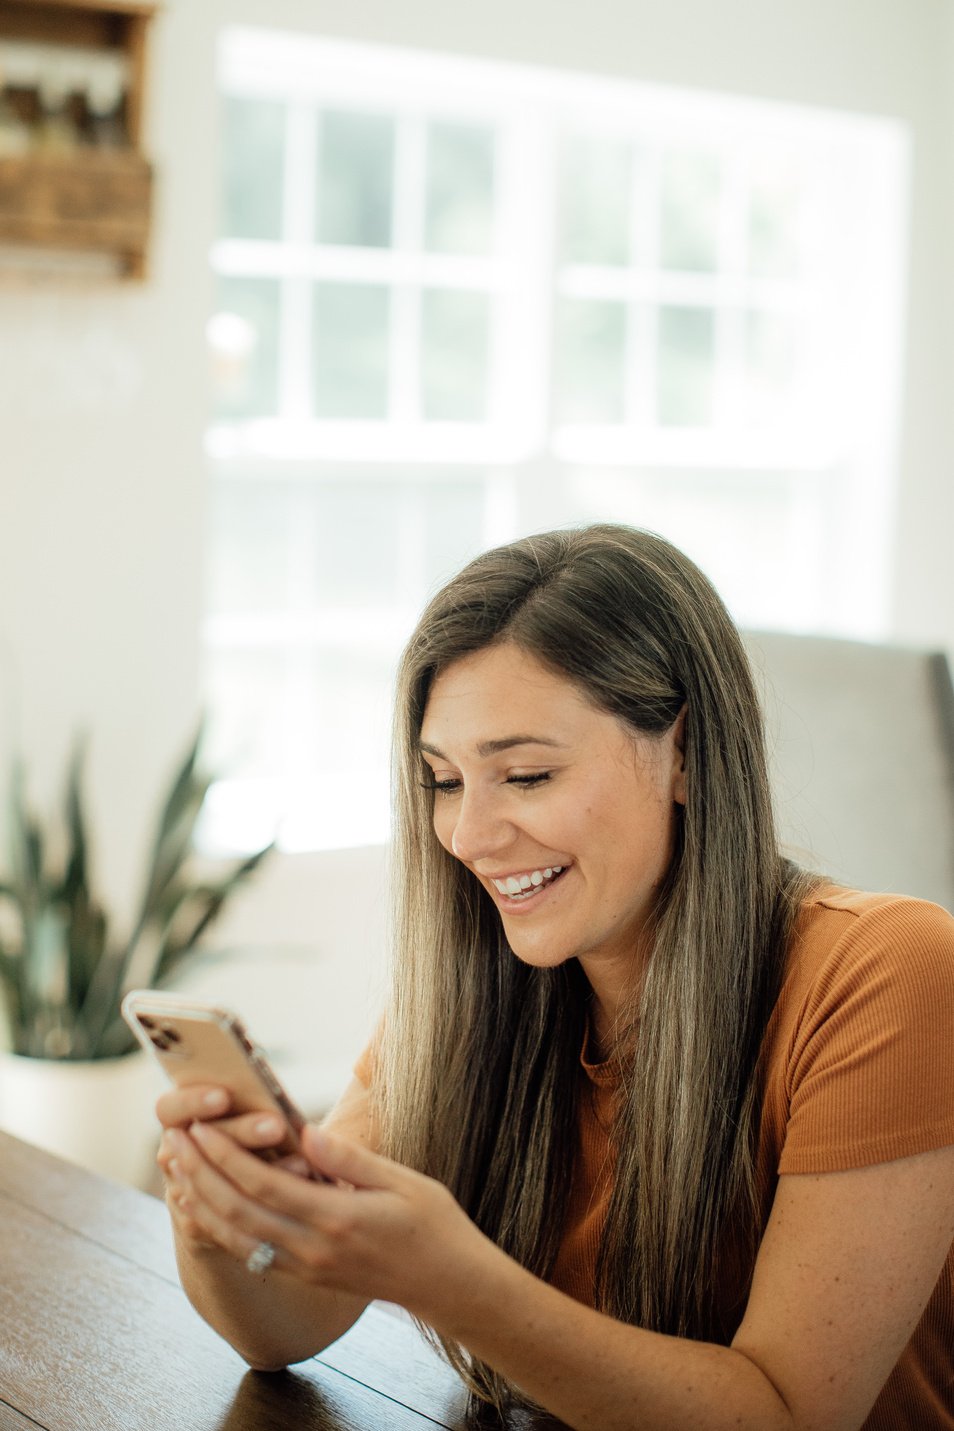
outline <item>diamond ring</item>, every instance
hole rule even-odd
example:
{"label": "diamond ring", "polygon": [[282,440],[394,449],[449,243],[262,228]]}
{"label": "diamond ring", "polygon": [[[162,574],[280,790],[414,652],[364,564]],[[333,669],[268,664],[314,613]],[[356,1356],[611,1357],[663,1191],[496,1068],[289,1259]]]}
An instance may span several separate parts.
{"label": "diamond ring", "polygon": [[248,1271],[253,1274],[265,1273],[274,1261],[276,1254],[276,1249],[270,1242],[260,1241],[248,1256],[245,1264]]}

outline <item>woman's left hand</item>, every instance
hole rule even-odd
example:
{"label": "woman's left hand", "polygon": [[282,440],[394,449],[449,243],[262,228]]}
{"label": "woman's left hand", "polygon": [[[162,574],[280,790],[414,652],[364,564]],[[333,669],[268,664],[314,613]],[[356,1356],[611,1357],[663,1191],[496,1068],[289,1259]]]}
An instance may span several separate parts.
{"label": "woman's left hand", "polygon": [[192,1183],[215,1219],[214,1240],[242,1261],[259,1241],[268,1241],[277,1249],[273,1266],[315,1285],[368,1298],[395,1301],[432,1324],[438,1323],[460,1287],[502,1253],[473,1224],[444,1185],[335,1134],[308,1125],[302,1132],[301,1149],[317,1175],[332,1181],[306,1180],[263,1162],[208,1124],[195,1124],[175,1153],[185,1199]]}

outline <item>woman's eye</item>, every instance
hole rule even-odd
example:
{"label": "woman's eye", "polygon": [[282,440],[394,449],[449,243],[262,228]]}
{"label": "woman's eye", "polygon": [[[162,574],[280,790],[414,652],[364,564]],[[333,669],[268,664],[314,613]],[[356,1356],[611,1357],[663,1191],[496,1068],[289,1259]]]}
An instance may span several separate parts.
{"label": "woman's eye", "polygon": [[[463,787],[463,781],[458,777],[424,779],[420,782],[423,788],[446,796],[458,793]],[[505,783],[528,788],[541,784],[551,778],[551,771],[530,773],[525,775],[513,775],[506,777]]]}
{"label": "woman's eye", "polygon": [[454,778],[448,778],[444,779],[423,780],[421,784],[423,788],[446,795],[447,794],[455,793],[461,786],[461,780]]}

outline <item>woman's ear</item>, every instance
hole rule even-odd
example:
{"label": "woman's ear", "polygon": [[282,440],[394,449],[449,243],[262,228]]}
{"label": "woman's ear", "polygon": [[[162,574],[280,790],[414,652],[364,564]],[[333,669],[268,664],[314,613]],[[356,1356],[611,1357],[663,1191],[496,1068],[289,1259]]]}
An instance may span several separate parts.
{"label": "woman's ear", "polygon": [[686,805],[685,760],[685,731],[687,716],[687,706],[684,704],[677,717],[672,728],[673,744],[673,759],[672,772],[673,778],[672,797],[674,802],[682,805]]}

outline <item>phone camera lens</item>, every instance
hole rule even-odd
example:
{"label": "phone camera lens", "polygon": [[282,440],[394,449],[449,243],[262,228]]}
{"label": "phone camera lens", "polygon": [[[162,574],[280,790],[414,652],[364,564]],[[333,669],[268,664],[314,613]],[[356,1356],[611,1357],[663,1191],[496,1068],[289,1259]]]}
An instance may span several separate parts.
{"label": "phone camera lens", "polygon": [[181,1042],[181,1036],[175,1028],[170,1026],[165,1026],[162,1030],[162,1036],[172,1044],[177,1044]]}
{"label": "phone camera lens", "polygon": [[141,1024],[146,1030],[151,1032],[155,1026],[153,1020],[147,1016],[143,1015],[139,1015],[139,1020]]}
{"label": "phone camera lens", "polygon": [[163,1034],[154,1032],[151,1036],[151,1041],[158,1050],[165,1052],[170,1048],[170,1044]]}

